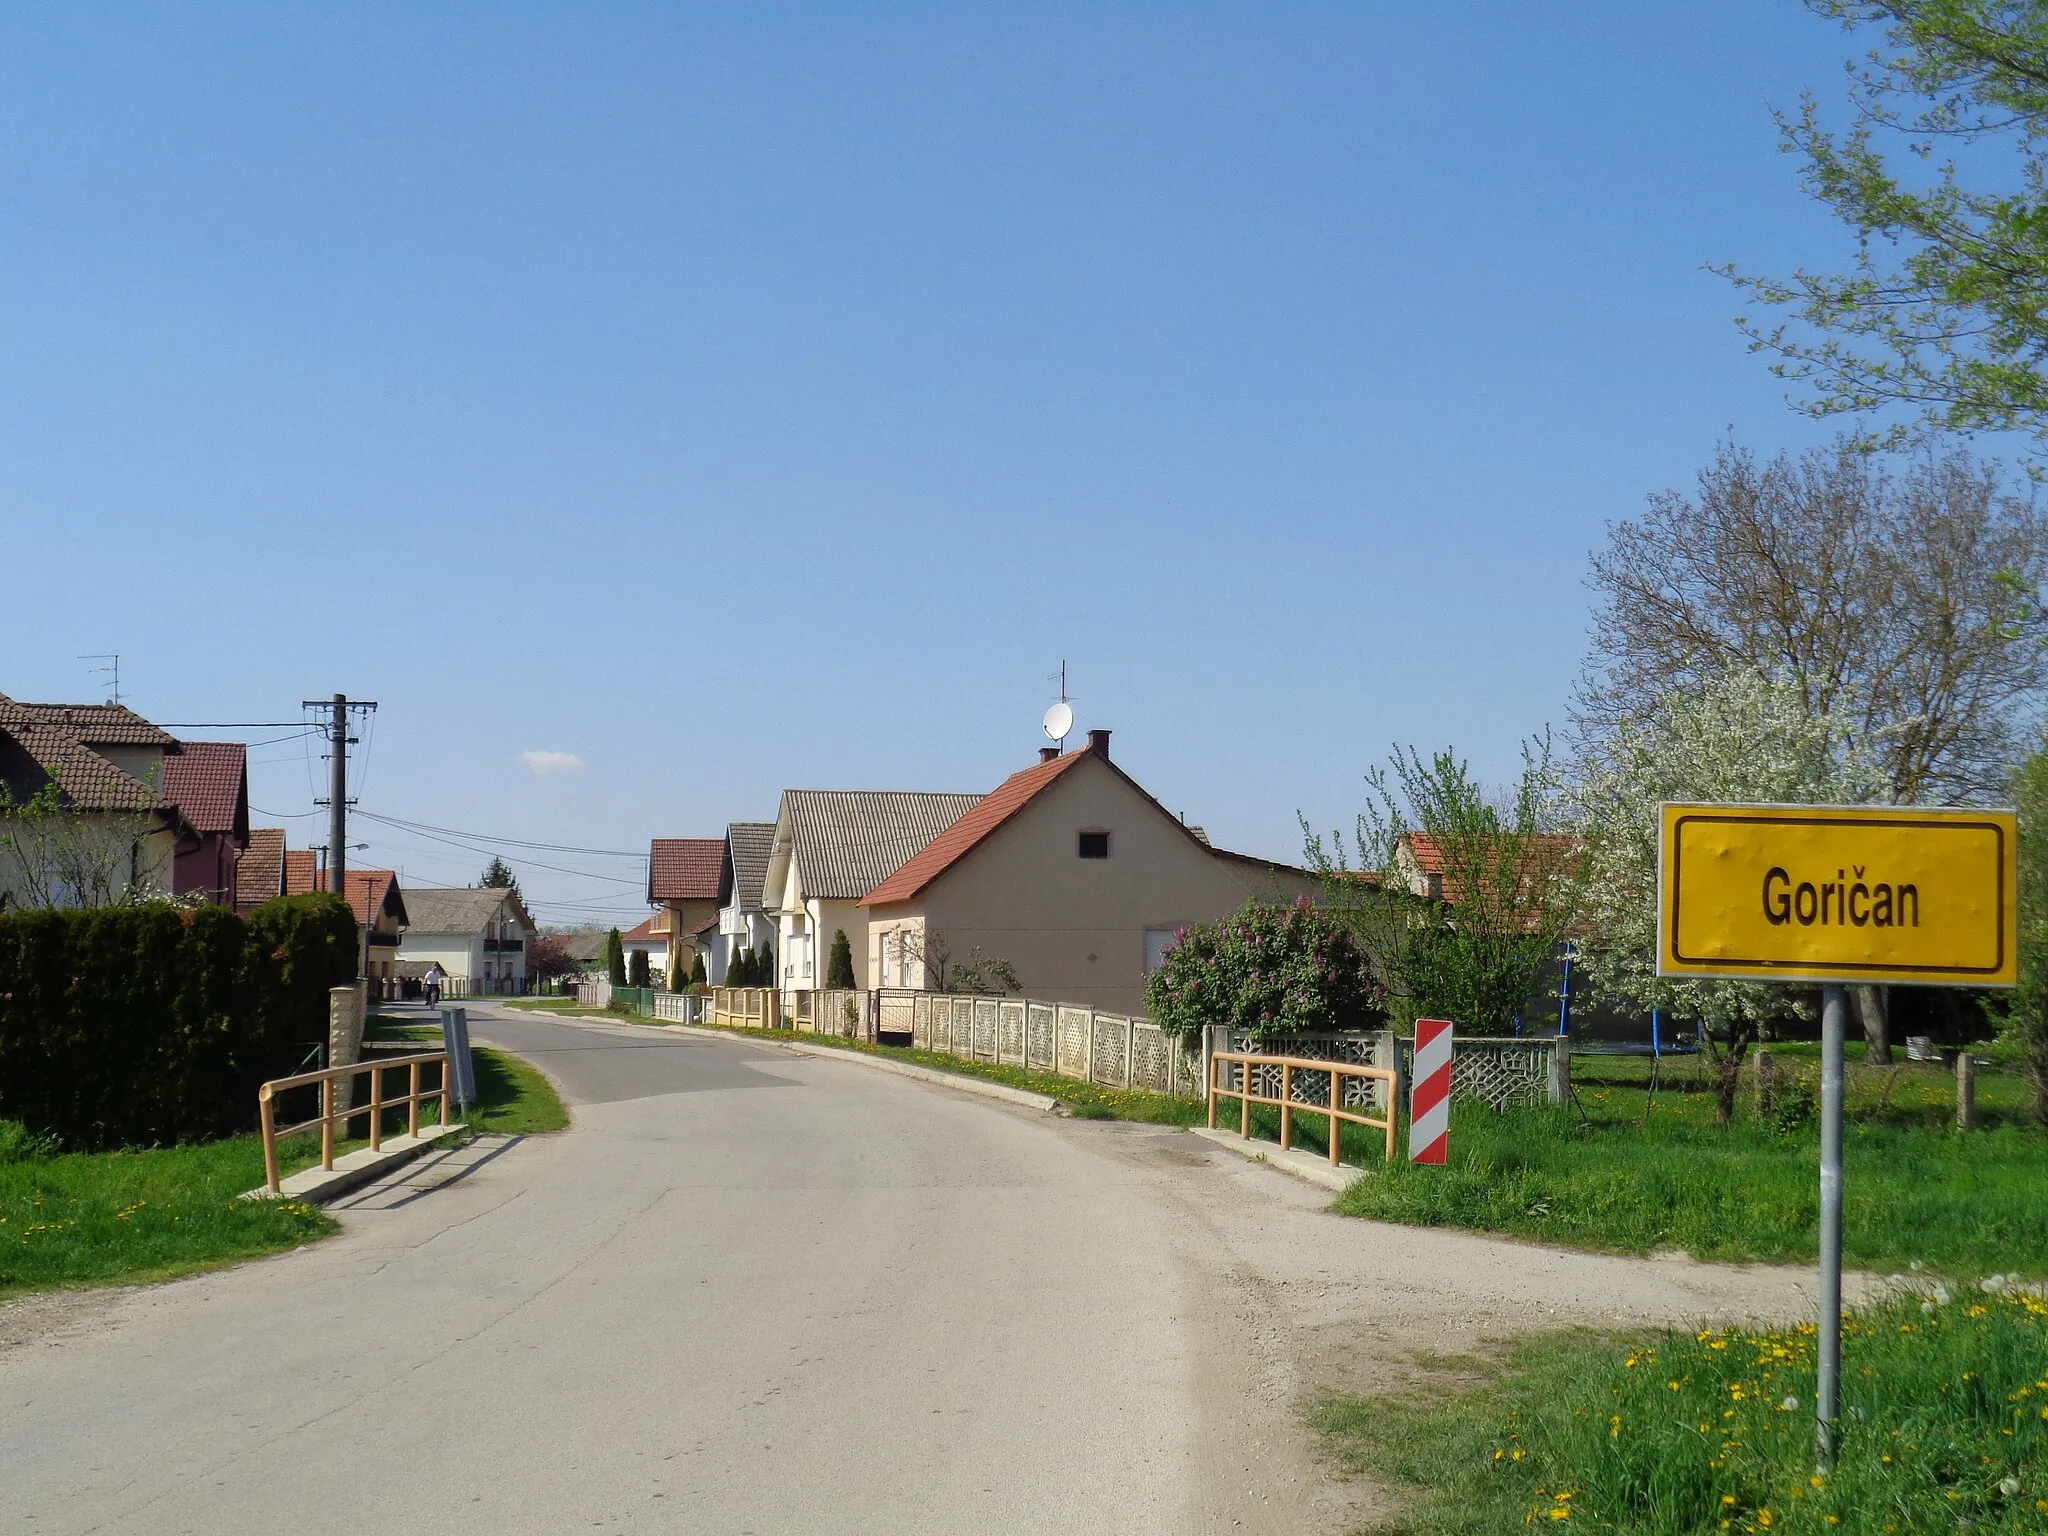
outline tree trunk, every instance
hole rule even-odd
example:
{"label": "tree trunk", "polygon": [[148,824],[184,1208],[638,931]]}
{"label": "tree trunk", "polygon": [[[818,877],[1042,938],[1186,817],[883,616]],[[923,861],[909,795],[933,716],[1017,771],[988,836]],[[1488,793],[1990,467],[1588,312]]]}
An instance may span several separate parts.
{"label": "tree trunk", "polygon": [[1739,1027],[1733,1031],[1718,1063],[1719,1072],[1716,1107],[1718,1125],[1725,1127],[1731,1124],[1739,1090],[1742,1065],[1753,1036],[1753,1030]]}
{"label": "tree trunk", "polygon": [[1851,988],[1866,1041],[1866,1063],[1889,1066],[1893,1060],[1888,1021],[1888,989],[1882,986],[1867,985]]}

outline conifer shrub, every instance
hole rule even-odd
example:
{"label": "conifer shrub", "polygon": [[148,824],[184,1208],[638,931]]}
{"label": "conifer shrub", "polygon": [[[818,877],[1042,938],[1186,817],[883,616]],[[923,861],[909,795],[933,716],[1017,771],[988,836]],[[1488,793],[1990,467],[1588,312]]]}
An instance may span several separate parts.
{"label": "conifer shrub", "polygon": [[826,981],[827,988],[848,989],[856,988],[850,942],[844,929],[836,930],[829,958]]}
{"label": "conifer shrub", "polygon": [[347,903],[325,893],[273,900],[244,920],[224,907],[182,911],[167,904],[79,910],[33,910],[0,916],[0,1116],[77,1151],[201,1141],[248,1130],[257,1119],[256,1089],[265,1079],[290,1073],[326,1034],[329,989],[355,979],[358,929]]}

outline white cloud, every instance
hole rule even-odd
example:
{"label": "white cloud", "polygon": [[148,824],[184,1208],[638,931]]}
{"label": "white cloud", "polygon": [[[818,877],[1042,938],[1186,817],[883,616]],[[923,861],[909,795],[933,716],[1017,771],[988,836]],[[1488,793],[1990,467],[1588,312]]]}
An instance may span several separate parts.
{"label": "white cloud", "polygon": [[580,772],[584,766],[583,760],[574,753],[537,750],[526,750],[521,755],[521,761],[537,775],[553,775]]}

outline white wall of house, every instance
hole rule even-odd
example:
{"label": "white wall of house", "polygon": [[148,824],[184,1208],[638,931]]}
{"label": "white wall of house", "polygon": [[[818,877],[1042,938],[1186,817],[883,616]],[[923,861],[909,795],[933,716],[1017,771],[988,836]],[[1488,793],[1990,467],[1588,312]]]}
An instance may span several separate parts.
{"label": "white wall of house", "polygon": [[484,967],[483,936],[454,933],[421,933],[408,929],[401,936],[398,952],[399,961],[424,965],[437,964],[453,979],[472,980],[488,974]]}
{"label": "white wall of house", "polygon": [[132,887],[150,895],[168,897],[172,891],[176,835],[160,816],[150,813],[63,812],[50,817],[14,822],[0,839],[0,889],[10,907],[41,905],[46,899],[61,907],[76,907],[94,899],[91,888],[105,881],[111,888],[102,895],[118,898]]}

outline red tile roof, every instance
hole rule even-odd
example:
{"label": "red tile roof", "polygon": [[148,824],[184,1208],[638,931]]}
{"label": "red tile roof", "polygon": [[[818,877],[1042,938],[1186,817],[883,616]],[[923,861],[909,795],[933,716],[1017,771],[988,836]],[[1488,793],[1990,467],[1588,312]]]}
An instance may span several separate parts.
{"label": "red tile roof", "polygon": [[287,850],[283,856],[283,894],[292,895],[305,894],[324,887],[320,880],[316,855],[313,850]]}
{"label": "red tile roof", "polygon": [[24,796],[39,792],[44,780],[55,783],[65,805],[83,811],[138,811],[158,809],[167,803],[156,790],[122,771],[67,727],[53,722],[52,715],[0,699],[0,737],[11,743],[31,766],[19,790]]}
{"label": "red tile roof", "polygon": [[155,746],[174,752],[178,746],[175,737],[123,706],[114,704],[84,705],[25,703],[0,695],[0,707],[19,717],[61,729],[89,746]]}
{"label": "red tile roof", "polygon": [[646,942],[666,941],[666,934],[657,934],[653,928],[654,918],[650,918],[622,935],[622,942]]}
{"label": "red tile roof", "polygon": [[163,795],[178,806],[188,823],[199,833],[247,833],[247,795],[246,750],[242,743],[186,742],[179,753],[165,758]]}
{"label": "red tile roof", "polygon": [[1076,764],[1093,755],[1085,749],[1070,752],[1015,773],[993,792],[981,799],[860,900],[864,907],[910,900]]}
{"label": "red tile roof", "polygon": [[653,839],[651,845],[648,898],[652,902],[675,900],[720,900],[723,894],[722,880],[727,842],[723,837],[706,839]]}
{"label": "red tile roof", "polygon": [[[1422,891],[1455,906],[1465,897],[1459,879],[1448,871],[1448,861],[1437,839],[1427,833],[1417,831],[1404,834],[1402,840],[1413,859],[1417,872],[1427,879],[1433,877],[1440,883],[1437,891]],[[1581,842],[1569,834],[1539,834],[1532,835],[1527,845],[1528,874],[1548,873],[1538,866],[1558,864],[1573,856]]]}
{"label": "red tile roof", "polygon": [[250,831],[247,844],[236,864],[236,904],[238,909],[250,909],[283,893],[286,832],[280,828],[257,828]]}
{"label": "red tile roof", "polygon": [[[352,870],[345,874],[346,896],[360,926],[374,926],[374,918],[390,906],[396,906],[395,916],[402,925],[407,921],[394,870]],[[313,850],[289,850],[284,854],[286,895],[297,895],[328,889],[325,871],[318,870]]]}

